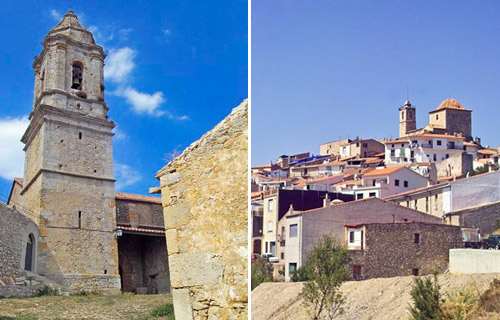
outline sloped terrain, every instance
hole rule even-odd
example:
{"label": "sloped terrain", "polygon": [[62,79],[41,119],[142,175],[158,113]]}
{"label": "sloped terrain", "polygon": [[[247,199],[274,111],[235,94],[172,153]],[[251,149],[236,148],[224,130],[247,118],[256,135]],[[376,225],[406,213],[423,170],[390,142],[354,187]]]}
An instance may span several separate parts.
{"label": "sloped terrain", "polygon": [[[408,306],[411,302],[410,291],[414,277],[407,277],[383,278],[360,281],[350,281],[343,284],[341,290],[345,298],[344,313],[337,319],[346,320],[353,319],[364,320],[409,319]],[[252,301],[252,319],[256,320],[275,319],[309,319],[308,314],[300,297],[300,293],[302,289],[302,283],[263,283],[252,291],[251,297]],[[455,275],[446,274],[437,276],[443,293],[462,289],[466,286],[471,286],[481,293],[488,289],[493,279],[500,279],[500,274],[487,274]]]}

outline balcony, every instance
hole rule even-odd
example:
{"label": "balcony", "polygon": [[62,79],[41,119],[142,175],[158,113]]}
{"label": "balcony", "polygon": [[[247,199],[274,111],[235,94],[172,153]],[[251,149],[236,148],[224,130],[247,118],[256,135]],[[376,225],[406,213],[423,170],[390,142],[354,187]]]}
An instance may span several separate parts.
{"label": "balcony", "polygon": [[463,150],[463,146],[461,146],[453,144],[448,143],[447,145],[447,149],[456,150]]}

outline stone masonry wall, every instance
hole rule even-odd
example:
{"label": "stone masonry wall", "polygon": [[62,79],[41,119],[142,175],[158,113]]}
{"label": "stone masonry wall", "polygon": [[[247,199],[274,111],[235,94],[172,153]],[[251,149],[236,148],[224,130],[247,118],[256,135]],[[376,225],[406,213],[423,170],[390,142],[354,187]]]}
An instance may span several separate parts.
{"label": "stone masonry wall", "polygon": [[[24,259],[25,249],[29,234],[32,233],[35,239],[35,243],[38,242],[38,229],[34,223],[27,217],[12,208],[1,202],[0,203],[0,276],[17,276],[20,272],[21,268],[24,264]],[[34,249],[36,251],[36,244]]]}
{"label": "stone masonry wall", "polygon": [[[445,270],[448,263],[449,249],[462,247],[462,235],[459,227],[453,226],[411,222],[413,223],[399,223],[369,224],[365,225],[364,244],[364,250],[356,250],[350,251],[351,265],[362,265],[362,279],[412,275],[412,269],[418,269],[418,275],[430,274],[436,271],[441,272]],[[415,233],[419,234],[419,244],[414,243]]]}
{"label": "stone masonry wall", "polygon": [[242,104],[233,110],[231,114],[199,140],[195,142],[156,175],[160,180],[166,232],[175,315],[176,319],[247,319],[248,284],[247,273],[248,254],[247,249],[248,228],[247,220],[248,130],[248,105],[246,99]]}
{"label": "stone masonry wall", "polygon": [[484,205],[470,208],[450,213],[449,216],[459,216],[459,224],[461,227],[472,228],[478,228],[481,235],[491,234],[500,228],[500,201],[498,202],[491,203]]}
{"label": "stone masonry wall", "polygon": [[464,152],[455,155],[449,158],[442,161],[436,163],[437,175],[439,177],[450,177],[448,176],[460,177],[465,176],[467,172],[472,172],[473,170],[472,166],[473,160],[473,156]]}

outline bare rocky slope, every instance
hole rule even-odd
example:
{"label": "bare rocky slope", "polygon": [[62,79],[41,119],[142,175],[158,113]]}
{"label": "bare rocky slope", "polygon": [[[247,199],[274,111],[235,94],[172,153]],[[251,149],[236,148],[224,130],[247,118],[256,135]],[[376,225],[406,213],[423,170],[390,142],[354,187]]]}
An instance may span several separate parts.
{"label": "bare rocky slope", "polygon": [[[350,281],[343,284],[341,290],[345,298],[344,313],[337,319],[346,320],[350,319],[365,320],[385,320],[389,319],[400,320],[409,318],[408,306],[411,302],[410,291],[414,277],[380,278],[361,281]],[[309,317],[300,298],[300,293],[302,289],[302,283],[263,283],[252,291],[251,298],[252,320],[283,319],[308,319]],[[437,276],[443,293],[462,289],[467,286],[471,286],[481,293],[487,289],[494,278],[500,279],[500,274],[480,274],[458,275],[445,274]]]}

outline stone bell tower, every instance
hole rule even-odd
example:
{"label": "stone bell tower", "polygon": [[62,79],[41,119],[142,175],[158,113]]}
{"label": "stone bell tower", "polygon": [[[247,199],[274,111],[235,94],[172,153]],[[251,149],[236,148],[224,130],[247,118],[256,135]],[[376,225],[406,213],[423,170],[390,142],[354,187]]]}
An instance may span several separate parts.
{"label": "stone bell tower", "polygon": [[399,137],[403,137],[407,135],[409,131],[415,130],[416,128],[416,110],[412,105],[408,99],[405,102],[403,107],[399,108]]}
{"label": "stone bell tower", "polygon": [[76,290],[95,290],[111,293],[120,291],[120,280],[118,270],[118,253],[116,236],[115,201],[112,149],[112,130],[115,124],[107,118],[108,108],[104,100],[103,66],[106,55],[101,47],[96,44],[92,34],[81,25],[73,11],[69,10],[60,22],[44,37],[42,53],[34,59],[35,83],[33,109],[30,115],[30,124],[22,138],[25,154],[24,188],[22,193],[25,212],[38,223],[40,230],[37,258],[38,273]]}

